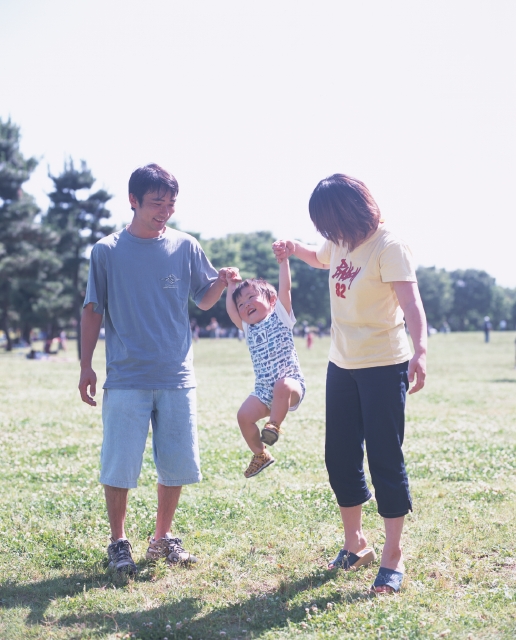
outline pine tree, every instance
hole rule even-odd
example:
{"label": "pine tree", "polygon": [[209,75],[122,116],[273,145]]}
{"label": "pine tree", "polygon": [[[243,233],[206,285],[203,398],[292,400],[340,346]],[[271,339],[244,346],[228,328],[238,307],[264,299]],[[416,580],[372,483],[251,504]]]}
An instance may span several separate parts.
{"label": "pine tree", "polygon": [[64,287],[62,298],[63,306],[60,313],[67,314],[76,321],[78,336],[78,346],[80,359],[80,321],[87,277],[88,250],[101,238],[113,232],[114,227],[104,223],[112,215],[104,205],[113,197],[103,189],[88,194],[85,198],[80,197],[81,192],[91,190],[96,180],[83,160],[79,169],[76,168],[72,159],[65,162],[63,172],[57,176],[49,175],[54,184],[54,191],[49,194],[51,204],[43,220],[43,224],[59,234],[59,239],[56,250],[62,261],[62,280]]}
{"label": "pine tree", "polygon": [[42,229],[34,220],[40,211],[33,198],[23,191],[22,186],[29,179],[37,164],[36,158],[25,159],[19,148],[20,140],[20,129],[8,119],[5,123],[0,118],[0,327],[5,334],[7,342],[6,347],[8,351],[12,349],[11,329],[20,327],[23,323],[19,306],[15,303],[20,300],[20,283],[24,281],[35,283],[42,279],[46,279],[56,264],[52,254],[52,246],[56,238],[51,232]]}

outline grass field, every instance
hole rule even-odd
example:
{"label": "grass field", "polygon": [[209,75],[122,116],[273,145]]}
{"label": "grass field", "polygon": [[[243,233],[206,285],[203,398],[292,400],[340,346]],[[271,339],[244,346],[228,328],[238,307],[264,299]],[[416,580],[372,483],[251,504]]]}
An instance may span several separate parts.
{"label": "grass field", "polygon": [[[81,404],[77,390],[78,368],[74,351],[67,351],[69,361],[28,361],[22,353],[0,354],[0,446],[2,465],[0,492],[0,639],[75,638],[207,639],[212,638],[516,638],[516,551],[515,547],[516,433],[516,371],[514,367],[515,333],[494,333],[488,345],[480,333],[437,335],[430,339],[428,383],[423,392],[409,398],[405,450],[415,512],[407,517],[404,541],[407,570],[403,591],[397,596],[372,597],[368,592],[379,564],[353,573],[329,572],[324,568],[342,544],[341,524],[324,468],[324,381],[329,339],[317,340],[309,352],[301,342],[297,345],[309,388],[301,409],[288,417],[284,435],[274,449],[277,463],[250,481],[242,477],[250,457],[239,435],[234,415],[254,383],[246,345],[235,340],[202,340],[195,348],[203,483],[185,488],[175,522],[175,531],[201,562],[192,570],[145,563],[146,539],[152,532],[155,507],[155,474],[148,446],[139,488],[131,493],[127,527],[140,571],[135,579],[118,578],[105,572],[105,551],[109,535],[102,492],[98,482],[98,461],[102,433],[100,411]],[[384,538],[374,500],[365,505],[365,530],[378,552]],[[103,347],[100,343],[95,364],[98,373],[104,372]]]}

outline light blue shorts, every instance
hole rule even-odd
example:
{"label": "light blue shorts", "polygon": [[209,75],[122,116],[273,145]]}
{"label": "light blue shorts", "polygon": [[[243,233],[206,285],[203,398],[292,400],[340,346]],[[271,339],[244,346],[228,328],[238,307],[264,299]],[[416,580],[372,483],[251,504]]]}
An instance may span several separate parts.
{"label": "light blue shorts", "polygon": [[119,488],[135,488],[141,471],[144,451],[150,422],[152,426],[153,455],[158,477],[158,483],[167,486],[179,486],[199,482],[202,478],[201,474],[196,422],[196,388],[145,390],[104,389],[102,411],[104,434],[101,455],[101,468],[100,483]]}

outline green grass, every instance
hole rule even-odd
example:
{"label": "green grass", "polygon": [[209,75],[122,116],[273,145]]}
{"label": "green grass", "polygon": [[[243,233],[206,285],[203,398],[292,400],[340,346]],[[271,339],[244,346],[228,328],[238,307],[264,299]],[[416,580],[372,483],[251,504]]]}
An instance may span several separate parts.
{"label": "green grass", "polygon": [[[404,538],[407,572],[401,595],[374,598],[367,593],[378,565],[351,573],[329,572],[324,568],[342,543],[341,525],[324,466],[324,381],[329,339],[316,340],[310,352],[301,342],[297,345],[309,388],[301,409],[287,418],[285,434],[275,446],[276,464],[248,482],[241,475],[250,458],[236,425],[236,411],[254,385],[249,355],[243,342],[204,340],[195,346],[203,483],[185,488],[175,520],[175,531],[202,562],[192,569],[168,569],[163,563],[145,564],[146,537],[152,533],[155,510],[155,473],[148,446],[139,488],[131,493],[127,525],[140,572],[135,579],[117,578],[105,572],[105,551],[109,535],[102,492],[98,482],[98,461],[102,435],[100,410],[81,404],[77,390],[78,366],[71,350],[68,360],[28,361],[22,353],[0,354],[0,446],[3,481],[0,486],[0,639],[136,637],[150,639],[268,638],[513,638],[516,634],[516,552],[514,543],[516,474],[516,371],[514,367],[514,333],[494,333],[486,346],[480,333],[437,335],[430,339],[428,386],[408,401],[405,451],[415,509],[407,518]],[[365,506],[364,524],[370,542],[380,551],[384,535],[373,500]],[[99,374],[104,370],[102,342],[94,363]]]}

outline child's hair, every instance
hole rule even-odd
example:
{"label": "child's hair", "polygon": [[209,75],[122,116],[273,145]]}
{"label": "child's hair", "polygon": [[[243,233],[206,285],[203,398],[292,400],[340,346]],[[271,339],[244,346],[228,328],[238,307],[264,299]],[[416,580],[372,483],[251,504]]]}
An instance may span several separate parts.
{"label": "child's hair", "polygon": [[178,183],[174,176],[158,165],[153,163],[140,167],[133,172],[129,180],[129,193],[135,196],[141,206],[142,204],[144,195],[150,192],[156,192],[160,195],[170,192],[174,198],[178,193]]}
{"label": "child's hair", "polygon": [[243,290],[248,287],[252,287],[265,296],[270,303],[273,298],[277,298],[277,291],[272,285],[262,278],[251,278],[243,281],[234,289],[232,296],[233,301],[237,306],[237,301],[243,294]]}
{"label": "child's hair", "polygon": [[343,174],[335,174],[320,181],[313,192],[309,202],[309,210],[310,216],[316,228],[323,237],[336,244],[347,243],[352,252],[371,231],[376,231],[380,220],[380,210],[365,184],[358,180]]}

